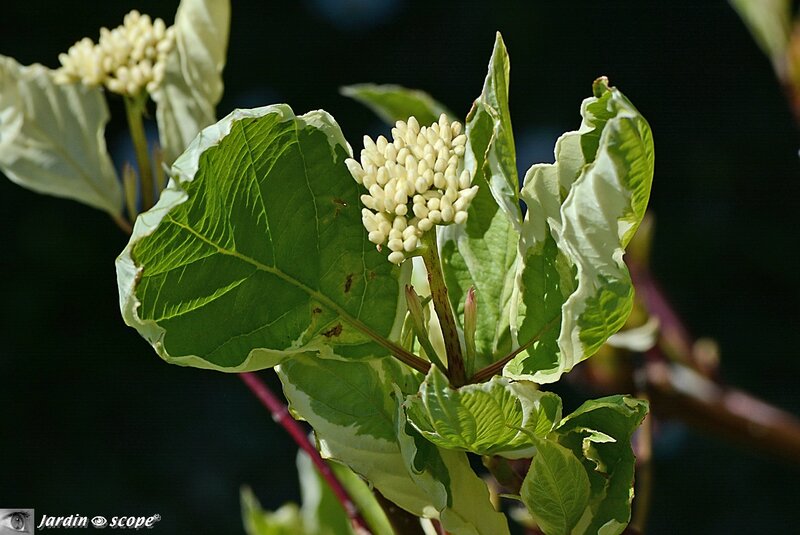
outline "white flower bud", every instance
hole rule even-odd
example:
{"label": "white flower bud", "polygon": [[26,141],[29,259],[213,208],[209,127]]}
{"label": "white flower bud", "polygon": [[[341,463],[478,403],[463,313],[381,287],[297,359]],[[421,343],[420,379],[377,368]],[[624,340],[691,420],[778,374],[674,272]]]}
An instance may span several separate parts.
{"label": "white flower bud", "polygon": [[402,252],[396,251],[389,254],[388,259],[390,262],[398,265],[405,259],[405,255]]}
{"label": "white flower bud", "polygon": [[85,85],[91,86],[104,85],[110,91],[133,97],[145,90],[151,92],[156,90],[163,79],[166,59],[174,45],[174,27],[167,28],[161,19],[152,20],[149,16],[140,14],[136,11],[132,11],[123,18],[123,24],[112,30],[101,28],[99,41],[96,45],[89,38],[84,38],[71,47],[67,54],[58,55],[62,66],[57,72],[55,80],[59,83],[69,83],[80,81]]}
{"label": "white flower bud", "polygon": [[[464,169],[463,158],[467,141],[466,136],[461,133],[462,125],[456,122],[450,123],[445,115],[441,115],[436,123],[422,127],[413,116],[406,122],[398,121],[392,129],[392,141],[380,135],[376,141],[365,135],[359,162],[351,159],[346,160],[347,167],[354,179],[365,187],[369,193],[361,196],[365,213],[362,219],[370,240],[380,248],[386,245],[390,251],[389,260],[399,264],[406,258],[404,253],[411,253],[419,248],[421,236],[438,224],[464,223],[467,218],[467,210],[477,191],[477,186],[472,186],[470,172]],[[148,71],[155,71],[158,64],[143,63],[150,58],[146,58],[131,76],[137,80],[147,77]],[[146,35],[158,34],[160,30],[142,31],[147,47],[152,46]],[[143,54],[150,54],[146,47]]]}

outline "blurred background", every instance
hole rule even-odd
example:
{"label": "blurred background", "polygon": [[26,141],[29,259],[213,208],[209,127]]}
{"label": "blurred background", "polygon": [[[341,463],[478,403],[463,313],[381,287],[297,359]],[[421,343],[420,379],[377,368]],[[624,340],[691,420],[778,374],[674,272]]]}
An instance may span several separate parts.
{"label": "blurred background", "polygon": [[[481,89],[496,30],[502,31],[511,59],[511,108],[521,170],[536,162],[551,162],[556,137],[579,126],[579,106],[597,75],[607,75],[651,122],[656,146],[656,171],[651,207],[656,219],[652,269],[694,335],[716,338],[722,350],[721,378],[795,414],[800,414],[799,304],[800,184],[797,129],[770,64],[727,1],[434,2],[403,0],[235,1],[220,118],[234,108],[288,102],[298,114],[321,107],[333,114],[356,149],[364,132],[375,135],[387,130],[368,110],[338,94],[340,85],[362,82],[395,83],[426,90],[463,117]],[[299,498],[292,443],[236,377],[164,364],[119,316],[113,261],[127,239],[103,213],[73,202],[34,194],[0,179],[1,210],[0,294],[4,302],[0,324],[0,507],[33,507],[48,514],[162,515],[158,530],[165,533],[241,533],[239,485],[250,484],[267,509]],[[799,469],[671,423],[656,435],[650,533],[788,533],[796,530]],[[172,21],[177,0],[25,0],[0,6],[0,52],[23,62],[57,67],[57,55],[83,36],[97,38],[101,26],[115,27],[130,8]],[[116,164],[132,158],[121,101],[112,96],[108,142]],[[261,373],[277,389],[272,372]]]}

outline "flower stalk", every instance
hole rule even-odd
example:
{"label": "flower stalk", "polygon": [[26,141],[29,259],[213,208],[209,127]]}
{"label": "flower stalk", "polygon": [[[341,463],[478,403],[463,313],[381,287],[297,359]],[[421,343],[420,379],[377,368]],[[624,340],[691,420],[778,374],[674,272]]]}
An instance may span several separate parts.
{"label": "flower stalk", "polygon": [[422,255],[428,274],[428,280],[435,311],[440,323],[447,355],[447,374],[451,384],[455,387],[463,386],[466,382],[466,374],[459,336],[442,271],[435,231],[424,234],[422,238],[423,244]]}
{"label": "flower stalk", "polygon": [[135,152],[140,180],[142,203],[142,211],[146,211],[154,205],[154,187],[152,169],[143,121],[144,110],[147,97],[147,93],[141,93],[134,97],[128,96],[124,97],[127,121]]}

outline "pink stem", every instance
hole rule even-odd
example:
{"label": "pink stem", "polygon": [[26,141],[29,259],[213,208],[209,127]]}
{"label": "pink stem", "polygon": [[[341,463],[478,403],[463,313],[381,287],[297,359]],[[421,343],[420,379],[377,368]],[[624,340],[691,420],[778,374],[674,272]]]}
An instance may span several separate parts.
{"label": "pink stem", "polygon": [[305,431],[290,414],[287,407],[268,387],[255,373],[247,372],[238,374],[251,391],[270,412],[274,420],[286,430],[300,448],[308,454],[321,475],[330,487],[348,516],[356,533],[360,535],[367,535],[371,533],[358,509],[327,463],[323,460],[315,446],[311,444]]}

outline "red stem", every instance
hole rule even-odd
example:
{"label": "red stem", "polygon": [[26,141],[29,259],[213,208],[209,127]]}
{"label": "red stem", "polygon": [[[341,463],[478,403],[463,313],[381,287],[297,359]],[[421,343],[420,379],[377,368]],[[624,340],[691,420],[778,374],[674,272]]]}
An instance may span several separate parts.
{"label": "red stem", "polygon": [[325,461],[323,460],[315,446],[311,444],[305,431],[290,414],[287,407],[268,387],[255,373],[245,372],[238,375],[251,391],[271,413],[273,420],[284,428],[300,448],[308,454],[321,475],[328,484],[345,511],[352,524],[355,532],[360,535],[365,535],[371,533],[357,507]]}

